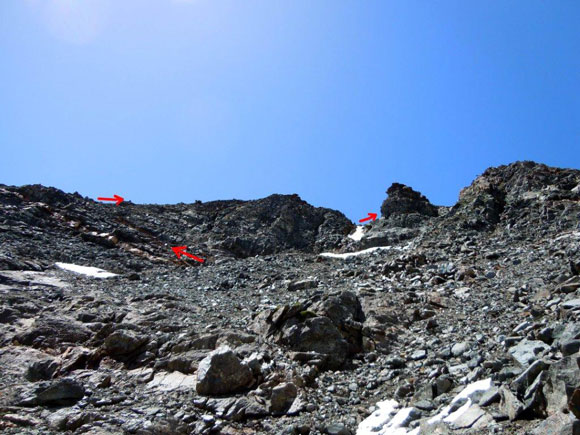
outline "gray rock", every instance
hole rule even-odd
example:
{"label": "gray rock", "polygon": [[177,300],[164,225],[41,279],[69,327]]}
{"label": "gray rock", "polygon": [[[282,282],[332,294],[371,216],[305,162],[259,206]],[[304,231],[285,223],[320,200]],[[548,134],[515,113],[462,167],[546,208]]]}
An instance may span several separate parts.
{"label": "gray rock", "polygon": [[315,352],[327,355],[327,359],[325,363],[330,369],[336,369],[341,368],[345,361],[347,356],[348,345],[337,328],[328,317],[314,317],[306,320],[302,323],[292,325],[283,329],[282,342],[295,350],[306,352]]}
{"label": "gray rock", "polygon": [[434,387],[431,383],[427,383],[420,386],[416,386],[415,391],[415,395],[414,393],[413,398],[411,401],[411,405],[416,406],[417,408],[421,408],[415,404],[422,401],[430,401],[435,398],[434,391]]}
{"label": "gray rock", "polygon": [[400,368],[405,367],[406,363],[406,359],[396,356],[392,357],[388,357],[384,364],[388,367],[393,368]]}
{"label": "gray rock", "polygon": [[427,352],[424,350],[416,350],[409,356],[410,360],[416,361],[424,359],[427,357]]}
{"label": "gray rock", "polygon": [[527,367],[536,360],[538,359],[542,352],[549,350],[550,347],[545,343],[541,341],[537,340],[532,340],[524,339],[515,346],[511,347],[509,350],[510,355],[523,367]]}
{"label": "gray rock", "polygon": [[572,310],[580,308],[580,299],[572,299],[562,303],[561,305],[563,308]]}
{"label": "gray rock", "polygon": [[579,287],[580,289],[580,277],[578,276],[573,276],[561,284],[558,288],[562,293],[571,293],[575,292]]}
{"label": "gray rock", "polygon": [[451,352],[454,357],[458,357],[462,355],[467,351],[469,350],[469,343],[465,342],[459,342],[461,343],[456,343],[452,346],[451,351]]}
{"label": "gray rock", "polygon": [[410,384],[403,384],[398,387],[395,392],[395,396],[399,398],[403,398],[407,396],[412,393],[414,387]]}
{"label": "gray rock", "polygon": [[565,414],[560,412],[551,415],[543,421],[538,424],[531,432],[531,435],[580,435],[580,420],[575,420],[571,414]]}
{"label": "gray rock", "polygon": [[432,401],[426,400],[420,400],[413,402],[413,404],[417,409],[427,411],[431,411],[435,409],[435,406]]}
{"label": "gray rock", "polygon": [[447,392],[453,387],[453,383],[452,379],[448,376],[443,375],[436,379],[435,383],[435,387],[434,391],[436,396],[438,396]]}
{"label": "gray rock", "polygon": [[580,340],[576,339],[575,340],[571,340],[567,341],[561,345],[561,350],[563,355],[566,356],[572,355],[576,353],[580,350]]}
{"label": "gray rock", "polygon": [[538,360],[528,367],[523,373],[513,380],[511,386],[519,395],[523,395],[525,391],[534,381],[539,373],[547,368],[548,364],[541,360]]}
{"label": "gray rock", "polygon": [[457,429],[464,429],[472,427],[480,418],[487,414],[487,413],[476,404],[473,404],[452,423],[452,426]]}
{"label": "gray rock", "polygon": [[543,387],[547,378],[547,371],[542,371],[536,378],[530,386],[528,387],[523,395],[524,406],[523,415],[527,418],[544,418],[547,416],[546,407],[546,401],[543,392]]}
{"label": "gray rock", "polygon": [[310,289],[318,287],[319,282],[317,281],[319,280],[312,278],[308,278],[310,279],[306,279],[294,281],[290,282],[287,287],[288,291],[293,291]]}
{"label": "gray rock", "polygon": [[148,337],[135,334],[134,332],[125,330],[120,330],[114,332],[107,337],[104,342],[102,347],[105,354],[112,356],[113,358],[117,356],[124,356],[134,352],[148,341]]}
{"label": "gray rock", "polygon": [[500,401],[500,396],[498,387],[492,386],[490,389],[483,393],[478,402],[479,406],[485,407],[497,402]]}
{"label": "gray rock", "polygon": [[26,373],[26,377],[28,380],[33,382],[43,380],[48,380],[52,379],[60,367],[60,363],[56,359],[52,358],[47,358],[31,363],[28,368]]}
{"label": "gray rock", "polygon": [[329,318],[336,326],[340,327],[350,320],[357,322],[365,322],[365,316],[360,301],[354,292],[347,291],[343,291],[337,294],[331,295],[320,302],[313,304],[311,309],[318,314]]}
{"label": "gray rock", "polygon": [[576,416],[576,418],[580,419],[580,388],[576,388],[573,393],[568,403],[568,407],[571,412]]}
{"label": "gray rock", "polygon": [[524,409],[523,403],[519,401],[515,395],[506,387],[502,386],[499,391],[501,399],[499,410],[505,415],[507,415],[510,420],[514,420],[519,418]]}
{"label": "gray rock", "polygon": [[69,408],[63,408],[49,415],[47,419],[49,426],[54,430],[62,431],[66,430],[70,431],[74,431],[83,425],[88,423],[93,420],[94,420],[95,416],[86,412],[79,412],[79,409]]}
{"label": "gray rock", "polygon": [[572,356],[568,356],[551,365],[547,373],[547,378],[542,389],[546,400],[547,413],[552,414],[568,410],[568,401],[576,388],[580,387],[580,367],[579,369],[577,358]]}
{"label": "gray rock", "polygon": [[225,346],[213,351],[205,358],[200,363],[198,368],[196,389],[199,394],[204,395],[221,395],[231,393],[242,390],[249,387],[254,380],[252,373],[248,366],[242,363],[229,347]]}
{"label": "gray rock", "polygon": [[226,419],[236,421],[240,421],[246,418],[257,418],[262,417],[268,414],[264,406],[258,403],[251,399],[245,397],[241,397],[234,402],[227,410],[223,415]]}
{"label": "gray rock", "polygon": [[53,381],[45,382],[41,382],[33,386],[32,390],[25,393],[22,398],[18,401],[18,405],[23,406],[63,405],[70,405],[83,398],[85,391],[84,386],[75,380],[67,378],[63,378]]}
{"label": "gray rock", "polygon": [[554,329],[551,327],[546,327],[542,329],[537,333],[537,338],[546,343],[547,344],[552,344],[552,343],[554,339]]}
{"label": "gray rock", "polygon": [[383,203],[381,207],[381,213],[383,217],[388,218],[393,215],[409,214],[414,213],[428,217],[438,216],[438,211],[436,207],[431,204],[425,196],[409,187],[399,183],[393,183],[387,190],[388,197]]}
{"label": "gray rock", "polygon": [[93,334],[86,326],[79,322],[70,319],[58,318],[45,318],[34,322],[31,327],[24,332],[17,335],[15,339],[18,343],[35,347],[45,347],[56,348],[62,344],[81,344],[87,341]]}
{"label": "gray rock", "polygon": [[324,429],[324,433],[328,435],[352,435],[352,433],[345,425],[338,423],[328,424]]}
{"label": "gray rock", "polygon": [[270,408],[270,412],[277,414],[286,412],[292,405],[297,396],[297,390],[296,386],[292,383],[283,383],[273,388],[271,393],[270,402],[271,403]]}

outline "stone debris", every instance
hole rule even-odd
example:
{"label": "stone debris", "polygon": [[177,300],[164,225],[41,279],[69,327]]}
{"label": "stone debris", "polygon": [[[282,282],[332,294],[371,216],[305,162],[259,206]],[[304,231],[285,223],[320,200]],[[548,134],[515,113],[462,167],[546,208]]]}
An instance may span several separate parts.
{"label": "stone debris", "polygon": [[[396,183],[389,188],[380,219],[358,228],[339,212],[311,206],[295,195],[275,195],[259,200],[166,205],[138,205],[126,201],[118,207],[104,207],[90,199],[42,186],[0,186],[0,429],[4,433],[59,433],[228,434],[251,433],[321,434],[438,434],[459,433],[559,434],[580,432],[580,170],[553,168],[528,161],[488,169],[462,191],[454,207],[436,206],[413,188]],[[204,263],[175,258],[169,248],[186,244]],[[102,280],[80,271],[112,275]]]}

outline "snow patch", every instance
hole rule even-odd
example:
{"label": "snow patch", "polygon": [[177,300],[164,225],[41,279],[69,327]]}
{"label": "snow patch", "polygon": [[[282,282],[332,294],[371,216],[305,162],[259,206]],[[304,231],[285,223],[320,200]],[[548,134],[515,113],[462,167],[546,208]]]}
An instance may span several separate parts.
{"label": "snow patch", "polygon": [[[394,400],[387,400],[376,403],[378,409],[360,423],[357,429],[356,435],[417,435],[421,433],[425,433],[419,426],[412,430],[405,429],[408,424],[413,408],[404,408],[400,409],[399,403]],[[491,377],[487,379],[475,382],[467,386],[457,395],[453,399],[449,405],[444,408],[441,412],[427,421],[429,425],[442,421],[446,423],[453,423],[472,406],[474,395],[487,391],[492,387]],[[466,403],[451,413],[452,404],[463,399],[467,399]]]}
{"label": "snow patch", "polygon": [[392,246],[374,247],[354,252],[338,254],[334,253],[320,253],[319,256],[329,258],[334,258],[345,259],[359,256],[372,253],[381,250],[395,250],[402,251],[408,249],[408,244],[407,246],[401,247]]}
{"label": "snow patch", "polygon": [[376,403],[378,408],[368,417],[360,423],[357,429],[357,435],[375,434],[381,430],[391,419],[396,410],[399,406],[398,402],[394,400],[387,400]]}
{"label": "snow patch", "polygon": [[357,429],[356,435],[418,435],[420,428],[409,431],[405,428],[409,423],[409,419],[415,408],[409,407],[401,409],[395,414],[395,411],[400,405],[394,400],[389,400],[377,403],[379,409],[375,411],[368,417],[360,423]]}
{"label": "snow patch", "polygon": [[355,232],[347,236],[349,238],[355,241],[360,241],[364,235],[364,226],[357,226]]}
{"label": "snow patch", "polygon": [[[484,392],[488,390],[492,387],[492,382],[491,378],[475,382],[469,385],[460,392],[451,402],[448,406],[443,409],[440,413],[428,420],[429,425],[442,420],[448,423],[451,423],[458,419],[465,411],[467,411],[472,404],[472,399],[473,395],[479,392]],[[466,403],[451,414],[452,404],[464,398],[468,399]]]}
{"label": "snow patch", "polygon": [[80,274],[97,278],[107,278],[117,276],[116,274],[94,267],[75,265],[75,264],[57,262],[55,264],[58,268]]}

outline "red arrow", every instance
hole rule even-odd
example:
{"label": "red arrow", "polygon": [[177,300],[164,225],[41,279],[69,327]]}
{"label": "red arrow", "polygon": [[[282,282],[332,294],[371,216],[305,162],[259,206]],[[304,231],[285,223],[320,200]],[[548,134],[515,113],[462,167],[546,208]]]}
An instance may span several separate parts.
{"label": "red arrow", "polygon": [[125,200],[124,199],[124,198],[115,194],[113,198],[98,197],[97,199],[100,201],[115,201],[117,206],[118,205]]}
{"label": "red arrow", "polygon": [[188,248],[185,246],[181,246],[179,247],[172,247],[173,252],[176,254],[179,259],[181,259],[181,256],[184,255],[202,263],[205,262],[203,261],[205,260],[184,251]]}
{"label": "red arrow", "polygon": [[359,222],[363,222],[373,219],[371,220],[375,221],[377,217],[377,214],[375,213],[368,213],[368,217],[363,219],[359,220]]}

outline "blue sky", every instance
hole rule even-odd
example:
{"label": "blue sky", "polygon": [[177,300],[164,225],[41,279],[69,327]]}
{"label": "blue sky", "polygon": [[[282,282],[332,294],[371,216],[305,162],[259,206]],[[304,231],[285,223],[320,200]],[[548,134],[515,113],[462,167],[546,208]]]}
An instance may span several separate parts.
{"label": "blue sky", "polygon": [[460,190],[487,167],[527,159],[565,167],[580,168],[580,3],[576,0],[467,1],[223,0],[1,0],[0,11],[0,184],[42,183],[91,197],[120,195],[137,203],[167,203],[236,198],[253,199],[276,193],[296,193],[314,205],[339,209],[355,221],[378,209],[391,182],[410,184],[436,204],[453,205]]}

